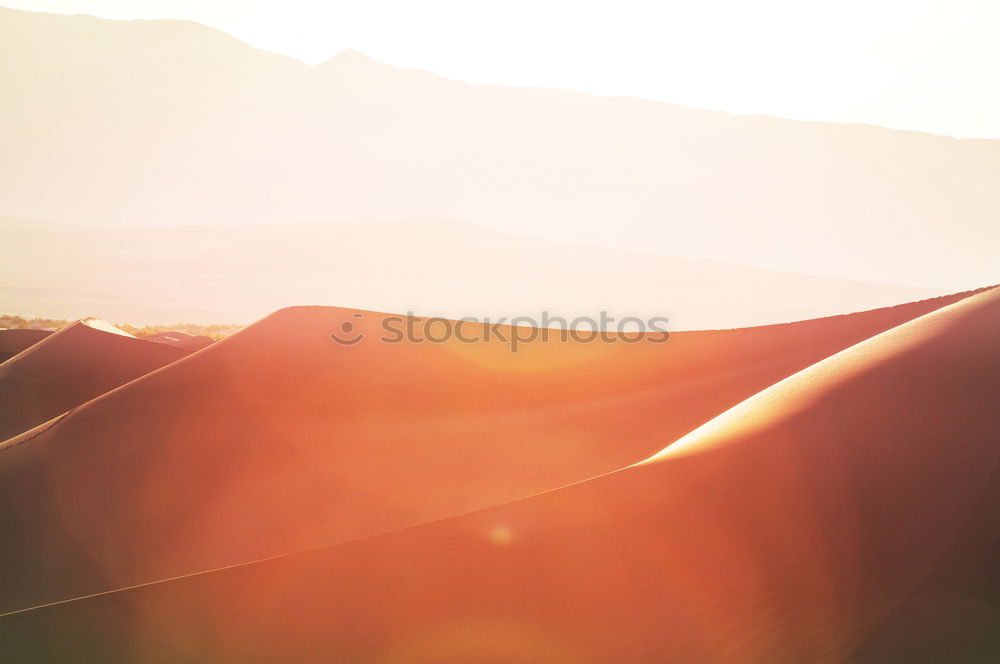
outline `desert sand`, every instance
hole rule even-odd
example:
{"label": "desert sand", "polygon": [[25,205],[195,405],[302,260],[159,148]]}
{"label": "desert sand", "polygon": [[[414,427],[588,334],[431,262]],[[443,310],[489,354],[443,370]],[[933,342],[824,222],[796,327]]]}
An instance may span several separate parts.
{"label": "desert sand", "polygon": [[165,332],[144,336],[144,340],[160,343],[191,351],[199,350],[208,346],[215,342],[211,337],[200,335],[194,335],[176,330],[174,331]]}
{"label": "desert sand", "polygon": [[0,363],[2,363],[50,335],[53,332],[49,330],[33,329],[2,329],[0,332]]}
{"label": "desert sand", "polygon": [[[925,306],[908,321],[815,362],[730,408],[640,463],[582,482],[491,508],[337,546],[3,616],[0,629],[9,652],[33,661],[63,661],[69,655],[109,662],[243,661],[272,662],[630,662],[988,662],[1000,655],[995,558],[1000,522],[1000,454],[995,386],[1000,378],[1000,290],[995,289],[937,308]],[[426,503],[436,495],[439,480],[426,487],[400,486],[411,504]],[[648,444],[636,439],[639,430],[620,428],[615,439],[638,455]],[[672,411],[663,397],[645,413],[650,423]],[[562,446],[565,461],[588,456],[579,446]],[[452,367],[441,367],[430,391],[452,374]],[[387,465],[382,476],[391,483],[401,480]],[[864,317],[847,317],[857,334]],[[264,322],[274,327],[294,311]],[[824,329],[842,321],[813,322]]]}
{"label": "desert sand", "polygon": [[38,425],[119,386],[188,355],[188,351],[168,345],[141,340],[99,319],[83,319],[32,345],[0,365],[0,438],[7,439]]}
{"label": "desert sand", "polygon": [[[77,408],[69,414],[10,440],[0,450],[0,498],[13,516],[4,522],[1,574],[6,591],[0,609],[8,610],[369,536],[510,501],[609,472],[644,459],[734,405],[790,375],[878,333],[966,297],[966,293],[863,313],[759,328],[675,333],[667,343],[610,344],[549,341],[526,343],[516,356],[502,343],[383,343],[375,340],[384,315],[318,306],[283,309],[225,340]],[[337,345],[330,337],[347,320],[372,338],[351,347]]]}

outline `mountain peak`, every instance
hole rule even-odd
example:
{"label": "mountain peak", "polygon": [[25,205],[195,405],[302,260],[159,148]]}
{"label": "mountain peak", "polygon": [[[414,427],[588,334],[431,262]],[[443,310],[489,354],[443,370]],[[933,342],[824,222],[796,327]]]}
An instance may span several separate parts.
{"label": "mountain peak", "polygon": [[376,65],[380,64],[375,60],[364,54],[354,49],[349,48],[343,50],[321,64],[320,66],[329,66],[333,65],[344,66],[357,67],[369,65]]}

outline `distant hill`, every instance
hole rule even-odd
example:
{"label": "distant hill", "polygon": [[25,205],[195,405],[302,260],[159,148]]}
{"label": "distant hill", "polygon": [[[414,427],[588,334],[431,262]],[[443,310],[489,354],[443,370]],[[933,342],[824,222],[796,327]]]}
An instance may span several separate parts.
{"label": "distant hill", "polygon": [[[669,330],[719,328],[786,322],[875,308],[940,295],[941,291],[818,277],[746,267],[725,262],[551,241],[499,232],[470,223],[434,218],[245,226],[183,227],[148,229],[96,228],[0,218],[0,310],[70,318],[93,316],[140,325],[193,321],[208,323],[247,323],[281,307],[298,304],[345,306],[393,313],[498,319],[528,316],[539,322],[542,312],[571,319],[580,316],[597,318],[603,310],[619,320],[627,316],[670,318]],[[196,335],[212,330],[172,326]]]}
{"label": "distant hill", "polygon": [[737,116],[627,98],[602,98],[574,92],[469,85],[420,71],[396,69],[350,50],[317,67],[255,49],[212,28],[180,21],[117,21],[0,9],[0,151],[0,214],[120,227],[254,223],[354,218],[377,219],[424,216],[464,219],[507,231],[847,278],[958,289],[996,282],[994,247],[1000,244],[1000,140],[964,140],[857,125],[800,122],[757,116]]}

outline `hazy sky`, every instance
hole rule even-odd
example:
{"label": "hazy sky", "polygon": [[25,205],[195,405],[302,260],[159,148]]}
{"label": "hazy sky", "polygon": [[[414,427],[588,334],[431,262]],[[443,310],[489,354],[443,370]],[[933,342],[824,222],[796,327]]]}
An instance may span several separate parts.
{"label": "hazy sky", "polygon": [[259,47],[316,64],[349,47],[389,64],[430,70],[443,76],[472,82],[566,88],[608,95],[628,95],[743,113],[759,113],[804,119],[855,121],[964,137],[1000,137],[1000,3],[996,0],[731,0],[563,2],[539,0],[492,2],[469,0],[355,0],[351,2],[292,0],[0,0],[5,6],[42,11],[91,14],[111,18],[183,18],[214,26]]}

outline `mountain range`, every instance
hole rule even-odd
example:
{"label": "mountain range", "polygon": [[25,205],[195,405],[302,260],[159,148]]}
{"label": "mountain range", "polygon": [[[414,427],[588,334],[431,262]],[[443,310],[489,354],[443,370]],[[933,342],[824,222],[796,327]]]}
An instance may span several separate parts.
{"label": "mountain range", "polygon": [[977,287],[995,281],[993,248],[1000,240],[1000,141],[966,140],[866,126],[792,121],[760,116],[739,116],[629,98],[597,97],[577,92],[474,85],[383,64],[349,50],[316,67],[254,48],[212,28],[181,21],[121,21],[0,9],[0,151],[0,214],[59,222],[126,227],[218,225],[430,217],[464,220],[505,232],[850,279],[950,289]]}

